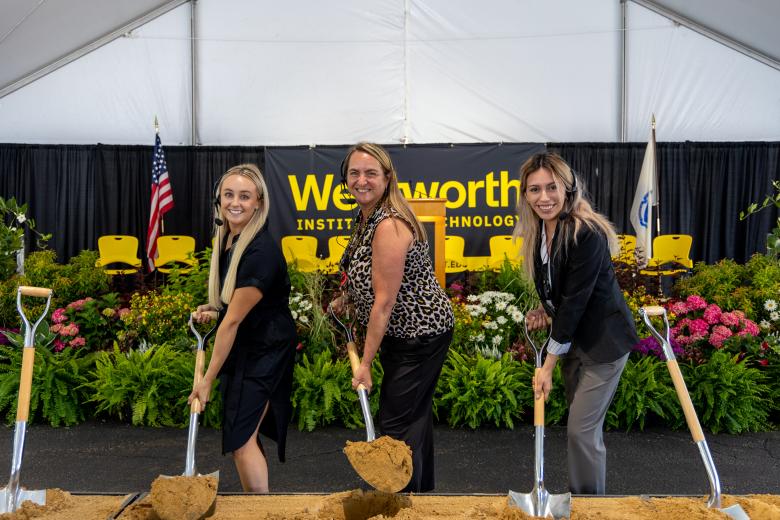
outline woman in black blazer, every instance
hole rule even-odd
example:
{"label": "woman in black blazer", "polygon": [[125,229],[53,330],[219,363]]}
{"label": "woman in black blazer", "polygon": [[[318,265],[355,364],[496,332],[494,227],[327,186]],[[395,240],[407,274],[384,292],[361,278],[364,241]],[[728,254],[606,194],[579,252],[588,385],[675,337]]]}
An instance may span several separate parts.
{"label": "woman in black blazer", "polygon": [[617,250],[617,238],[612,223],[594,210],[582,194],[582,187],[566,162],[555,153],[539,153],[530,158],[521,166],[520,179],[523,193],[518,202],[519,219],[514,234],[523,238],[522,252],[526,260],[523,267],[534,282],[541,301],[540,307],[527,313],[528,330],[547,329],[550,318],[552,322],[545,362],[534,384],[536,395],[547,398],[551,389],[553,371],[560,357],[569,410],[567,434],[570,492],[582,494],[605,494],[606,452],[603,441],[603,422],[632,346],[638,342],[633,319],[617,282],[611,260],[611,251]]}

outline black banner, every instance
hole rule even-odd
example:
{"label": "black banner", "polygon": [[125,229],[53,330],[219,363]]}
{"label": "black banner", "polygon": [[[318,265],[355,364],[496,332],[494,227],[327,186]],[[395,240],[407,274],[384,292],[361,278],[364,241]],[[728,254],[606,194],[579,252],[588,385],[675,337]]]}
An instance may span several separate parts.
{"label": "black banner", "polygon": [[[544,144],[464,144],[448,145],[387,146],[398,173],[400,189],[409,198],[447,198],[446,234],[462,236],[466,243],[465,254],[469,256],[488,256],[490,236],[511,234],[516,221],[515,207],[519,191],[518,169],[531,154],[544,150]],[[350,203],[348,193],[341,183],[341,162],[349,147],[267,147],[265,156],[266,178],[269,182],[271,208],[270,223],[272,232],[278,237],[301,235],[317,237],[318,257],[328,257],[328,237],[349,235],[357,206]]]}

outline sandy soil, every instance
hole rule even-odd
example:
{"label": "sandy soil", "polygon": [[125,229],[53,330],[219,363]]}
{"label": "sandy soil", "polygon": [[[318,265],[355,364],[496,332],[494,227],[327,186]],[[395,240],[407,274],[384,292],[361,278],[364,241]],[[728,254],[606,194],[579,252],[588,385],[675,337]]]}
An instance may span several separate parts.
{"label": "sandy soil", "polygon": [[362,441],[358,442],[347,441],[346,446],[343,450],[351,464],[362,479],[378,490],[391,493],[397,492],[405,488],[409,482],[412,472],[412,451],[406,443],[386,436],[382,436],[371,442]]}
{"label": "sandy soil", "polygon": [[[355,490],[329,495],[238,495],[218,496],[213,520],[247,520],[252,519],[283,520],[320,520],[324,519],[347,520],[381,520],[392,518],[400,520],[481,519],[515,520],[529,518],[523,512],[508,505],[506,497],[493,495],[459,496],[395,495]],[[659,519],[683,519],[687,520],[729,518],[721,512],[706,509],[705,498],[677,497],[647,497],[625,497],[589,498],[573,497],[571,505],[571,518],[576,520]],[[0,520],[26,520],[34,518],[57,520],[75,520],[104,519],[118,507],[124,497],[112,496],[74,496],[57,489],[47,490],[47,506],[38,506],[26,502],[18,512],[0,515]],[[780,496],[774,495],[724,496],[724,507],[738,502],[753,520],[780,520]],[[159,520],[152,506],[151,497],[147,496],[141,503],[132,505],[120,518],[124,520]]]}

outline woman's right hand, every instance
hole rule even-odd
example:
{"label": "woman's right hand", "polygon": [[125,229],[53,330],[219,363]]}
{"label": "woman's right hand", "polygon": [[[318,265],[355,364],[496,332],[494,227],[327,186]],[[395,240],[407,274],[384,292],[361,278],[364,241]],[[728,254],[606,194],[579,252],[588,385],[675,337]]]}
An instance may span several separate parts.
{"label": "woman's right hand", "polygon": [[198,323],[206,323],[215,319],[216,318],[217,309],[208,303],[204,305],[199,305],[196,310],[192,315],[193,320]]}
{"label": "woman's right hand", "polygon": [[547,329],[549,324],[549,318],[542,306],[538,308],[530,311],[526,315],[526,324],[529,331]]}
{"label": "woman's right hand", "polygon": [[343,295],[338,297],[331,301],[329,305],[329,309],[332,309],[334,313],[339,314],[337,315],[343,314],[344,310],[344,304]]}

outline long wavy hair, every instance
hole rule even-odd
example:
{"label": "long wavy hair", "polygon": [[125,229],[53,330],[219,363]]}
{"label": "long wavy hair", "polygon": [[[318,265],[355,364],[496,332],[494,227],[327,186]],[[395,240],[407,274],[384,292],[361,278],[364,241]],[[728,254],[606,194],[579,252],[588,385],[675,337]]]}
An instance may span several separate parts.
{"label": "long wavy hair", "polygon": [[350,148],[344,159],[342,175],[345,183],[346,181],[350,158],[354,152],[365,152],[377,160],[388,180],[388,184],[382,198],[377,202],[377,206],[383,205],[396,211],[411,225],[416,240],[423,242],[427,241],[427,235],[424,228],[399,188],[397,172],[387,151],[381,145],[365,142],[360,142]]}
{"label": "long wavy hair", "polygon": [[218,183],[215,195],[217,201],[220,200],[221,190],[225,180],[234,175],[239,175],[251,180],[257,190],[259,205],[259,210],[255,212],[240,234],[238,239],[232,247],[232,254],[225,279],[220,288],[220,259],[226,237],[229,232],[229,228],[219,203],[215,204],[215,220],[220,219],[224,224],[215,226],[209,278],[209,302],[213,307],[220,309],[231,301],[234,292],[238,265],[247,247],[266,223],[269,211],[269,203],[267,193],[267,186],[259,167],[254,164],[240,164],[229,169],[223,174]]}
{"label": "long wavy hair", "polygon": [[587,198],[583,181],[579,178],[575,178],[575,174],[563,158],[552,152],[542,152],[532,156],[520,167],[520,179],[522,195],[518,199],[517,209],[518,221],[513,232],[514,237],[521,237],[523,241],[521,248],[521,253],[525,259],[523,268],[532,280],[534,276],[534,254],[540,249],[540,228],[541,220],[536,214],[525,196],[528,177],[542,168],[551,173],[559,189],[565,196],[558,223],[561,227],[558,231],[565,239],[559,241],[556,250],[552,252],[553,257],[566,251],[571,244],[576,244],[577,234],[583,225],[593,230],[599,231],[606,237],[611,254],[617,253],[619,247],[616,232],[613,225],[606,217],[595,211]]}

